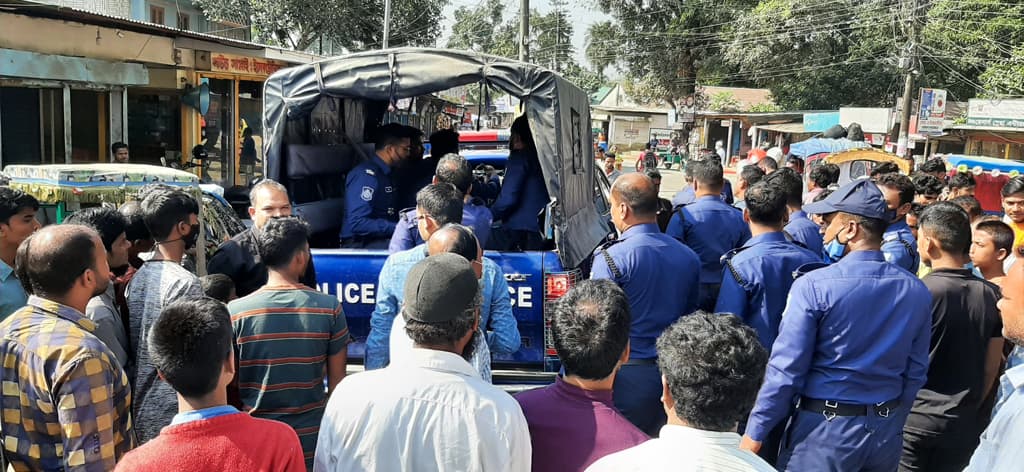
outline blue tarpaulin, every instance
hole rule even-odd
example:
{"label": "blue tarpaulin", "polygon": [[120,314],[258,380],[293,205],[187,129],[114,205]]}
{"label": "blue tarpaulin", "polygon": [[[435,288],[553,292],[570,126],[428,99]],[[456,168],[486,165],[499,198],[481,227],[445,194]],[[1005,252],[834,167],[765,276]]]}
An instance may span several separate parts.
{"label": "blue tarpaulin", "polygon": [[852,141],[846,138],[835,139],[823,138],[812,138],[807,140],[792,144],[789,150],[789,154],[803,158],[813,155],[823,153],[833,153],[853,149],[867,148],[871,147],[868,143],[861,141]]}

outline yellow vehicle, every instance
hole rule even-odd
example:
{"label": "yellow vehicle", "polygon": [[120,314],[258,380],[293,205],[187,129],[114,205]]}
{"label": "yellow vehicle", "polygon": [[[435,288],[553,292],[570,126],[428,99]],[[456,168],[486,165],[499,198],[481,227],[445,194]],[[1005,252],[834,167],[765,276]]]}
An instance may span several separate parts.
{"label": "yellow vehicle", "polygon": [[205,191],[200,185],[198,177],[188,172],[165,167],[137,164],[72,164],[68,165],[13,165],[5,167],[3,171],[10,179],[9,186],[23,191],[36,197],[42,205],[37,217],[41,224],[59,224],[78,209],[104,205],[119,206],[127,201],[136,199],[138,192],[146,185],[157,183],[179,188],[193,195],[200,203],[200,222],[202,229],[198,246],[207,249],[196,254],[197,266],[205,268],[205,259],[209,257],[220,243],[245,229],[244,225],[224,199],[213,191]]}
{"label": "yellow vehicle", "polygon": [[879,165],[885,163],[893,163],[897,165],[902,173],[909,175],[912,170],[912,161],[900,157],[894,154],[871,148],[861,148],[842,151],[830,154],[818,154],[822,157],[812,156],[807,164],[804,176],[805,183],[809,181],[811,170],[825,163],[839,165],[840,173],[838,184],[842,185],[851,181],[869,176],[872,170]]}

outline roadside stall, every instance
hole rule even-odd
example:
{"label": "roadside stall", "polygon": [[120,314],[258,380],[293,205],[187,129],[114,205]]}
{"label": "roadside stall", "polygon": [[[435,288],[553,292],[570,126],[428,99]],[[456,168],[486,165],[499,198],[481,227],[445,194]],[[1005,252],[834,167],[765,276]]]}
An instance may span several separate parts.
{"label": "roadside stall", "polygon": [[39,200],[41,208],[37,217],[42,225],[62,223],[69,215],[83,208],[106,205],[119,206],[127,201],[136,199],[140,190],[147,185],[157,183],[179,188],[193,195],[200,203],[200,222],[202,230],[198,244],[207,250],[196,253],[197,267],[205,268],[207,257],[211,255],[219,243],[244,230],[244,226],[223,198],[211,193],[205,192],[200,188],[198,176],[187,172],[165,167],[136,164],[75,164],[69,165],[15,165],[4,167],[4,173],[10,177],[10,187],[26,192]]}

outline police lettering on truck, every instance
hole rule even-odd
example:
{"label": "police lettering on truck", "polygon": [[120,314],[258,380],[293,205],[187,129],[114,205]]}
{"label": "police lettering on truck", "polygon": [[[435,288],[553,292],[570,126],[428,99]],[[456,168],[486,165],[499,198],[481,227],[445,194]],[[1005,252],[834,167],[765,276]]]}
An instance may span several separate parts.
{"label": "police lettering on truck", "polygon": [[[370,283],[335,283],[333,293],[329,283],[324,283],[319,285],[319,290],[324,293],[336,295],[339,301],[350,304],[357,304],[374,305],[376,301],[375,297],[377,290],[376,284]],[[527,286],[516,286],[510,285],[509,288],[510,297],[512,306],[527,309],[533,308],[533,287]]]}

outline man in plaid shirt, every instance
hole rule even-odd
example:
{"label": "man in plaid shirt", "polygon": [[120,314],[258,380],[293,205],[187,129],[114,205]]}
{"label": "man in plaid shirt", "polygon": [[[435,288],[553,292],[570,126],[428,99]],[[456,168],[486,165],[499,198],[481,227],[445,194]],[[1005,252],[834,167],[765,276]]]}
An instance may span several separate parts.
{"label": "man in plaid shirt", "polygon": [[117,460],[132,448],[134,442],[129,410],[131,395],[127,377],[109,349],[94,333],[96,325],[83,314],[90,299],[104,292],[111,279],[103,244],[95,230],[77,225],[44,227],[20,245],[15,259],[19,277],[32,294],[25,306],[0,323],[0,377],[2,381],[2,419],[0,425],[4,454],[15,470],[56,470],[101,471],[112,470]]}

